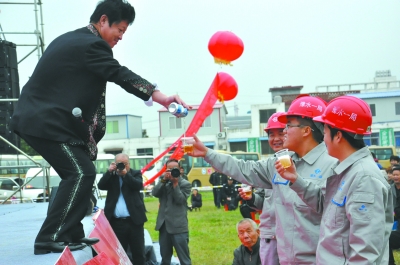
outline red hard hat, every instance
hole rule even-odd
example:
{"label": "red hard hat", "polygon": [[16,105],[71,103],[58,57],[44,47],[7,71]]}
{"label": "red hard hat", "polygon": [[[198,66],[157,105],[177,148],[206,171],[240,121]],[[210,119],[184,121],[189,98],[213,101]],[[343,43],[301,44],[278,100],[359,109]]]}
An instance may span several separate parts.
{"label": "red hard hat", "polygon": [[287,116],[298,116],[312,118],[319,116],[323,114],[327,104],[324,100],[318,97],[314,97],[307,94],[301,94],[293,100],[288,110],[285,114],[278,117],[279,122],[287,124]]}
{"label": "red hard hat", "polygon": [[268,120],[267,126],[265,127],[264,131],[268,133],[268,130],[273,129],[284,129],[286,125],[278,121],[278,117],[285,114],[285,112],[277,112],[272,115],[271,116]]}
{"label": "red hard hat", "polygon": [[369,106],[366,102],[356,97],[352,96],[341,96],[334,99],[330,102],[326,108],[324,113],[320,116],[314,118],[313,120],[319,122],[325,123],[331,126],[341,130],[359,135],[371,135],[372,115]]}

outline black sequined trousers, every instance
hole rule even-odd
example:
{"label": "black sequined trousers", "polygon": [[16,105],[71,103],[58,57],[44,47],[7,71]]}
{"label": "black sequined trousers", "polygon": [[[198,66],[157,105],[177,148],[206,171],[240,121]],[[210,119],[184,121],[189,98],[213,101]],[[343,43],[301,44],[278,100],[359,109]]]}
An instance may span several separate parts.
{"label": "black sequined trousers", "polygon": [[85,151],[83,146],[70,145],[45,139],[35,137],[23,134],[19,135],[47,161],[61,177],[61,181],[56,195],[45,220],[36,238],[35,243],[55,241],[60,242],[73,242],[85,236],[81,221],[85,216],[92,191],[93,184],[96,176],[96,171],[94,165]]}

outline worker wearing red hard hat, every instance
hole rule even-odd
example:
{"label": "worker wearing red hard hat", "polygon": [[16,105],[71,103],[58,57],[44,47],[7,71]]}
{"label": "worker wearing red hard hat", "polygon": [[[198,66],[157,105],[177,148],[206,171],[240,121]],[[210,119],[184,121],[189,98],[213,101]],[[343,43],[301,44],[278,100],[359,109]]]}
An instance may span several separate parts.
{"label": "worker wearing red hard hat", "polygon": [[293,184],[289,187],[297,193],[302,200],[316,211],[323,214],[322,219],[317,250],[316,264],[388,264],[388,258],[387,253],[389,236],[393,223],[393,200],[390,187],[375,164],[368,149],[364,144],[363,136],[371,134],[372,115],[367,103],[355,96],[342,96],[332,100],[321,115],[313,118],[313,120],[324,124],[324,140],[329,155],[338,159],[337,163],[333,168],[333,174],[327,176],[326,189],[319,186],[303,178],[301,173],[293,165],[286,169],[278,162],[274,165],[283,178],[288,180]]}
{"label": "worker wearing red hard hat", "polygon": [[[194,151],[187,154],[196,157],[202,157],[216,169],[243,183],[258,188],[273,189],[273,197],[275,209],[276,227],[276,239],[279,261],[280,265],[299,264],[315,265],[316,255],[319,233],[319,227],[322,215],[306,205],[290,187],[288,180],[282,178],[276,171],[275,166],[276,156],[258,161],[243,161],[235,159],[230,156],[218,153],[206,147],[195,135]],[[305,179],[317,185],[325,186],[326,179],[332,172],[332,166],[336,164],[336,159],[328,155],[323,139],[321,124],[313,122],[312,118],[323,114],[327,104],[321,99],[307,95],[302,95],[293,101],[287,112],[277,117],[277,121],[285,124],[283,143],[283,148],[287,148],[293,152],[289,154],[295,163],[298,170]]]}

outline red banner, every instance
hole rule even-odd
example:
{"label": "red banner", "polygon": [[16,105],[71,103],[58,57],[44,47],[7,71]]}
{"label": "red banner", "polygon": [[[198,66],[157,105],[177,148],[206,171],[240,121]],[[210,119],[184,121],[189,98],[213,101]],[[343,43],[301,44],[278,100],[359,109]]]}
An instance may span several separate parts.
{"label": "red banner", "polygon": [[102,252],[87,262],[82,265],[114,265],[115,263],[109,258],[105,252]]}
{"label": "red banner", "polygon": [[77,265],[77,264],[72,254],[72,253],[68,247],[67,245],[64,250],[57,261],[56,261],[55,265]]}
{"label": "red banner", "polygon": [[[179,160],[183,157],[183,152],[181,148],[181,143],[180,139],[184,136],[192,136],[197,133],[201,126],[204,122],[207,117],[213,112],[213,108],[217,100],[223,101],[233,99],[236,95],[238,90],[236,81],[228,74],[223,72],[219,72],[215,77],[211,85],[199,107],[189,126],[184,135],[178,138],[178,140],[174,143],[166,150],[158,156],[152,161],[142,169],[142,173],[146,171],[149,167],[155,163],[166,154],[174,147],[177,147],[173,153],[169,158]],[[155,175],[150,179],[146,181],[143,185],[146,186],[150,184],[156,180],[166,169],[165,164],[162,169]]]}
{"label": "red banner", "polygon": [[103,210],[101,208],[96,215],[92,218],[95,222],[95,226],[93,230],[88,237],[100,238],[100,242],[91,246],[98,253],[104,252],[106,255],[113,263],[109,264],[122,265],[132,265],[125,251],[122,247],[107,219],[104,214]]}

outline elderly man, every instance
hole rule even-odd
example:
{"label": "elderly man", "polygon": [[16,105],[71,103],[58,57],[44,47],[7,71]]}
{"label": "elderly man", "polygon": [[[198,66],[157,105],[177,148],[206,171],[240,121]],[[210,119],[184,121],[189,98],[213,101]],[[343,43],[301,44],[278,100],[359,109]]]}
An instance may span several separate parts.
{"label": "elderly man", "polygon": [[261,262],[259,254],[260,242],[260,231],[258,228],[256,223],[250,219],[246,218],[237,223],[237,228],[238,236],[242,244],[238,248],[234,250],[234,256],[233,265],[261,265]]}

